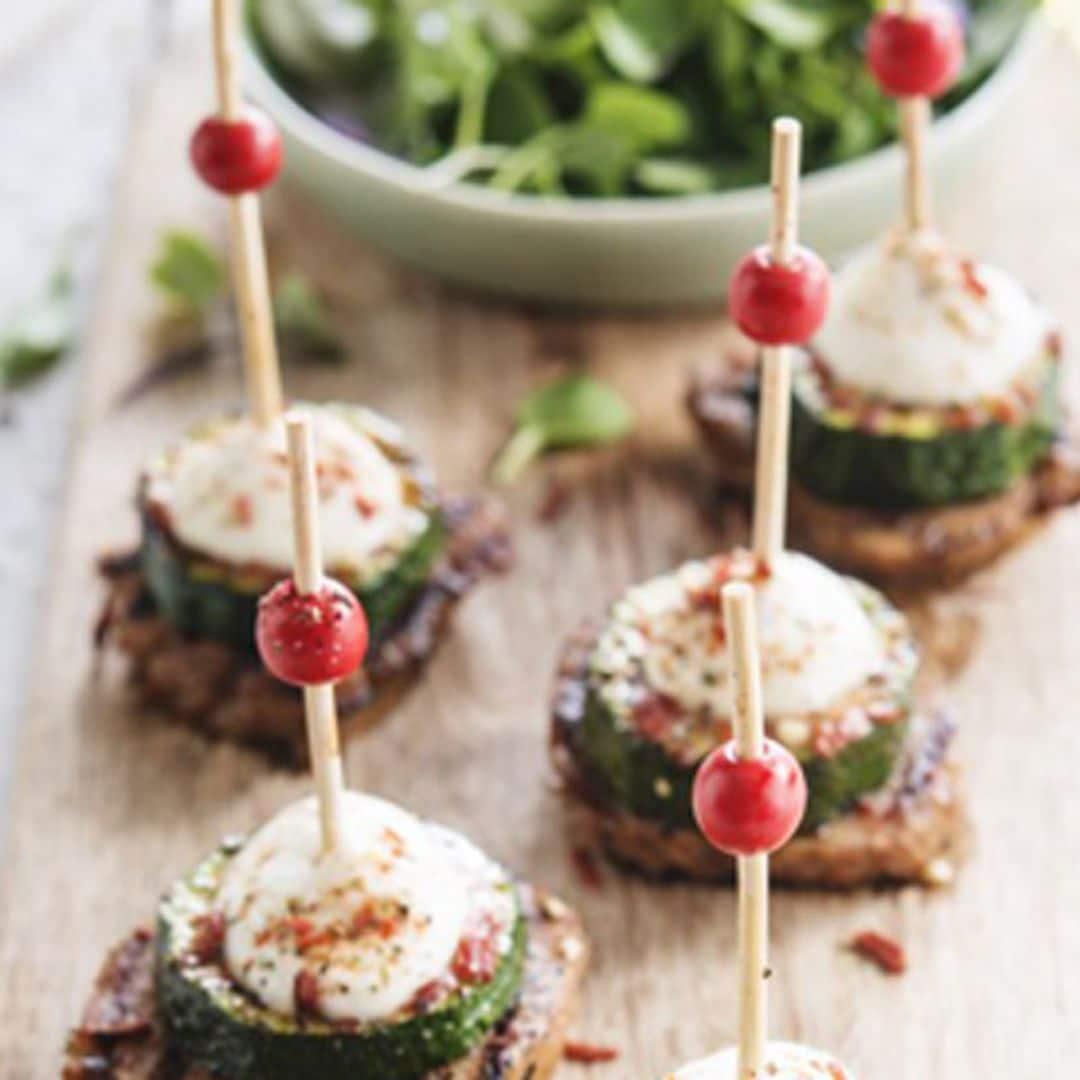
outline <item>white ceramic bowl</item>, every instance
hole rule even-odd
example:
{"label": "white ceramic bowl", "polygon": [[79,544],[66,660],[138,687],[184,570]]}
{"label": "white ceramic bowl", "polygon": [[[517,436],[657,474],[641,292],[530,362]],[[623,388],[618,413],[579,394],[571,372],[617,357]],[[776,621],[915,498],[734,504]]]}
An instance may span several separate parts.
{"label": "white ceramic bowl", "polygon": [[[642,307],[699,304],[720,300],[734,261],[766,236],[771,197],[766,186],[699,196],[663,198],[562,199],[500,193],[465,183],[437,186],[428,172],[342,135],[306,111],[280,87],[254,48],[249,47],[246,66],[249,90],[279,123],[286,145],[287,174],[360,236],[412,266],[482,292],[579,307]],[[829,259],[838,258],[886,227],[897,215],[902,163],[898,147],[890,146],[844,164],[817,171],[803,181],[803,237]],[[1037,61],[1044,36],[1036,20],[989,80],[974,95],[935,124],[932,143],[936,196],[945,206],[978,166],[978,148],[1012,90]]]}

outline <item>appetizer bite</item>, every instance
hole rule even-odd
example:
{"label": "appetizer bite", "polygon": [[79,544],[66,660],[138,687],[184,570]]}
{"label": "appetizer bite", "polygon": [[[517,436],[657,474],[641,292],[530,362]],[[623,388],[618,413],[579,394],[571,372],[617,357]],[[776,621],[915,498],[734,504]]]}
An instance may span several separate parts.
{"label": "appetizer bite", "polygon": [[[956,580],[983,566],[1020,540],[1038,514],[1080,499],[1080,460],[1066,443],[1059,391],[1062,344],[1051,319],[1009,273],[956,252],[932,226],[925,160],[931,99],[948,89],[961,65],[965,42],[954,6],[933,0],[878,14],[868,36],[870,67],[884,92],[898,98],[907,159],[905,221],[869,250],[852,259],[837,275],[834,300],[822,329],[795,361],[791,451],[793,532],[802,546],[832,563],[881,581],[901,584]],[[725,480],[735,487],[744,481],[754,442],[756,378],[738,363],[725,375],[704,377],[691,391],[690,409],[713,450]],[[745,303],[733,292],[730,303],[737,322],[747,329]]]}
{"label": "appetizer bite", "polygon": [[794,219],[798,170],[799,127],[782,119],[774,127],[776,222],[772,244],[749,255],[736,271],[736,285],[761,306],[761,296],[775,297],[751,330],[763,345],[762,436],[758,443],[753,547],[698,560],[628,590],[614,603],[602,625],[587,627],[568,645],[559,671],[553,711],[554,761],[588,825],[615,860],[655,876],[684,875],[706,880],[731,878],[733,862],[704,841],[692,820],[691,791],[698,764],[728,735],[731,659],[723,646],[730,632],[719,599],[729,581],[753,586],[761,614],[764,705],[769,734],[795,754],[805,771],[810,797],[797,836],[773,861],[774,878],[788,884],[849,887],[881,880],[939,882],[949,877],[962,833],[962,815],[947,754],[954,731],[950,720],[921,703],[915,688],[921,659],[907,621],[881,594],[859,581],[838,575],[807,556],[783,550],[791,345],[812,333],[824,315],[828,276],[816,255],[796,245]]}
{"label": "appetizer bite", "polygon": [[730,690],[733,739],[713,751],[700,767],[693,785],[693,804],[697,822],[708,843],[736,861],[738,881],[738,1045],[718,1055],[680,1069],[666,1080],[755,1080],[766,1076],[782,1080],[850,1080],[850,1074],[835,1060],[822,1052],[793,1044],[766,1042],[767,1020],[769,860],[793,835],[807,802],[807,786],[798,763],[783,746],[764,737],[762,693],[752,587],[742,582],[725,585],[722,598],[731,651]]}
{"label": "appetizer bite", "polygon": [[[303,755],[303,718],[299,694],[267,677],[258,666],[253,637],[258,596],[281,577],[291,563],[287,467],[281,385],[275,346],[257,192],[275,177],[282,156],[279,135],[267,116],[241,105],[232,64],[233,4],[220,0],[214,9],[221,113],[201,123],[192,141],[191,158],[205,183],[229,196],[236,281],[251,412],[210,418],[146,463],[136,491],[143,537],[136,553],[105,562],[110,589],[98,636],[111,641],[129,658],[132,678],[144,700],[212,734],[255,743],[293,760]],[[449,497],[438,490],[427,468],[393,423],[361,406],[331,403],[298,405],[314,432],[319,480],[319,509],[331,571],[363,602],[371,623],[370,664],[339,684],[339,705],[348,714],[359,715],[379,691],[384,706],[437,647],[456,601],[487,571],[504,568],[509,555],[505,524],[491,506],[477,499]]]}
{"label": "appetizer bite", "polygon": [[517,880],[458,833],[426,822],[387,801],[344,789],[332,684],[353,674],[363,655],[368,633],[363,609],[350,589],[323,576],[318,538],[317,484],[306,417],[289,423],[295,514],[296,573],[263,598],[258,614],[258,642],[269,670],[303,689],[316,794],[284,808],[247,839],[225,843],[169,890],[159,905],[155,930],[138,930],[109,955],[65,1056],[63,1080],[208,1080],[294,1080],[305,1076],[325,1080],[544,1080],[558,1064],[586,960],[587,943],[577,916],[557,898]]}

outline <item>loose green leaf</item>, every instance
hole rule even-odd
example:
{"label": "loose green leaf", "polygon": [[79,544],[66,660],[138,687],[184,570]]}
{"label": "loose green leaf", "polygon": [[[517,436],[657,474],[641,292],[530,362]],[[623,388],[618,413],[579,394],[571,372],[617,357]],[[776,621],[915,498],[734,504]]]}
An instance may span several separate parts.
{"label": "loose green leaf", "polygon": [[633,82],[648,83],[657,78],[663,70],[663,57],[629,22],[625,21],[614,7],[606,6],[592,9],[593,25],[602,51],[606,59],[617,72]]}
{"label": "loose green leaf", "polygon": [[535,458],[546,450],[607,444],[623,437],[633,428],[634,416],[629,407],[617,393],[603,382],[582,373],[576,373],[555,379],[533,392],[520,403],[516,411],[516,430],[491,467],[493,478],[500,484],[511,484]]}
{"label": "loose green leaf", "polygon": [[691,124],[689,113],[678,99],[658,91],[622,83],[606,82],[593,88],[586,106],[583,123],[588,126],[603,129],[626,138],[640,149],[660,148],[681,144],[688,136]]}
{"label": "loose green leaf", "polygon": [[0,387],[8,389],[18,386],[45,372],[58,362],[72,347],[75,334],[75,303],[73,278],[69,269],[63,268],[53,274],[40,294],[32,299],[17,315],[0,337]]}
{"label": "loose green leaf", "polygon": [[155,286],[180,310],[195,313],[205,313],[213,303],[221,297],[224,289],[226,276],[223,262],[202,237],[192,232],[183,230],[170,230],[163,235],[157,255],[150,269],[150,277]]}
{"label": "loose green leaf", "polygon": [[642,189],[654,194],[671,196],[701,194],[713,189],[716,182],[716,175],[713,169],[688,159],[646,158],[637,165],[634,175],[635,180]]}
{"label": "loose green leaf", "polygon": [[310,282],[299,273],[292,273],[285,278],[275,291],[273,299],[275,323],[278,331],[287,347],[311,357],[337,362],[345,356],[344,345],[320,296]]}
{"label": "loose green leaf", "polygon": [[729,0],[730,5],[749,22],[767,35],[777,44],[785,48],[798,51],[820,48],[832,33],[837,6],[833,5],[829,8],[812,6],[795,0]]}

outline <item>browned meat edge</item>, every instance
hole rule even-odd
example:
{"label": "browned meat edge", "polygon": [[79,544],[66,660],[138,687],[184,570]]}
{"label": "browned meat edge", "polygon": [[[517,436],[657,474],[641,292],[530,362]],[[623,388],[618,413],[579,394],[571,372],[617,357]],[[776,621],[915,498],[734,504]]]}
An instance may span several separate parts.
{"label": "browned meat edge", "polygon": [[[1037,520],[1050,511],[1080,501],[1080,447],[1070,440],[1061,440],[1033,473],[1002,494],[962,504],[915,511],[891,511],[838,505],[821,500],[792,482],[790,496],[791,525],[794,543],[831,564],[861,576],[889,584],[939,584],[960,581],[1024,539]],[[688,407],[715,460],[722,486],[744,492],[752,486],[756,417],[745,393],[757,376],[743,364],[734,364],[726,371],[697,378],[688,393]]]}
{"label": "browned meat edge", "polygon": [[[523,885],[519,891],[529,926],[528,952],[521,996],[514,1008],[500,1023],[485,1043],[466,1059],[427,1075],[423,1080],[545,1080],[552,1075],[562,1057],[567,1030],[577,1010],[578,996],[589,948],[578,916],[564,904],[545,892]],[[71,1034],[64,1058],[61,1080],[212,1080],[205,1071],[187,1067],[170,1055],[157,1011],[153,987],[153,934],[141,929],[110,952],[98,976],[80,1026]],[[220,1080],[258,1080],[252,1077],[220,1078]]]}
{"label": "browned meat edge", "polygon": [[[135,555],[102,559],[102,571],[108,582],[108,593],[95,635],[99,645],[111,643],[128,658],[131,680],[142,702],[209,735],[255,745],[288,764],[303,765],[307,754],[300,694],[269,676],[252,656],[242,654],[220,642],[185,638],[155,613],[137,566]],[[490,502],[459,497],[443,505],[450,533],[446,555],[395,631],[375,647],[361,672],[336,687],[345,734],[369,726],[388,710],[439,645],[457,602],[487,573],[504,571],[510,562],[510,540],[504,516]]]}
{"label": "browned meat edge", "polygon": [[[955,727],[945,715],[929,717],[923,736],[909,748],[881,805],[862,807],[808,835],[797,837],[770,859],[771,876],[776,883],[795,887],[850,888],[874,884],[914,882],[943,885],[950,880],[966,846],[968,831],[956,770],[947,757]],[[551,747],[554,763],[577,813],[573,816],[587,843],[597,842],[615,861],[651,877],[727,881],[733,878],[734,861],[711,848],[696,829],[671,829],[605,803],[573,755],[571,735],[584,716],[587,659],[595,638],[595,629],[586,627],[567,644],[558,672],[553,705]]]}

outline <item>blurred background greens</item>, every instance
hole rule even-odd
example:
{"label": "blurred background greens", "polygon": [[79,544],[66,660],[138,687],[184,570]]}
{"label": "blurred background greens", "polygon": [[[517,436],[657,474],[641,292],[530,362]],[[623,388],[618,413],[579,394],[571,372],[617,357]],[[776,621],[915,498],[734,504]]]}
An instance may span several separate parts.
{"label": "blurred background greens", "polygon": [[[436,170],[448,180],[465,179],[507,191],[570,196],[679,195],[731,189],[760,182],[766,178],[769,120],[782,112],[798,116],[805,126],[805,166],[810,170],[858,157],[892,138],[896,111],[879,93],[865,69],[861,42],[874,0],[250,0],[249,11],[256,41],[285,89],[329,126],[398,157]],[[1015,40],[1037,0],[957,0],[968,26],[969,54],[963,78],[941,105],[946,110],[965,98],[992,72]]]}

